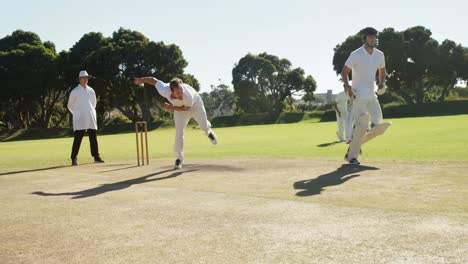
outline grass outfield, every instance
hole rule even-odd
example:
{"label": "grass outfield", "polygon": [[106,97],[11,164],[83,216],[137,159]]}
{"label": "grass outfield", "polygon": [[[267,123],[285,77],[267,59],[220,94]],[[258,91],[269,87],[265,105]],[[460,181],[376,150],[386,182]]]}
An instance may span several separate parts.
{"label": "grass outfield", "polygon": [[172,149],[174,128],[156,129],[149,134],[152,163],[148,166],[136,166],[134,133],[101,136],[99,140],[103,157],[109,162],[102,164],[91,164],[87,138],[79,157],[80,166],[69,167],[69,153],[73,138],[33,140],[0,143],[0,202],[3,214],[0,218],[0,263],[197,263],[401,263],[467,263],[468,249],[468,156],[468,115],[443,117],[396,119],[387,133],[364,147],[363,166],[342,165],[342,156],[348,145],[335,142],[335,123],[305,122],[294,124],[255,126],[216,129],[221,143],[213,147],[199,129],[187,129],[186,164],[182,170],[172,170]]}
{"label": "grass outfield", "polygon": [[[337,125],[333,122],[322,123],[312,122],[300,122],[302,123],[222,128],[215,129],[220,143],[216,146],[211,145],[200,130],[191,128],[186,129],[185,148],[186,159],[194,158],[255,157],[342,157],[348,145],[341,143],[337,143],[335,133]],[[394,123],[383,137],[378,138],[363,147],[364,155],[363,160],[368,159],[440,160],[468,160],[468,115],[413,118],[386,120]],[[69,157],[73,138],[62,138],[60,139],[32,140],[0,143],[0,153],[2,160],[0,167],[0,171],[9,171],[17,169],[57,166],[70,164]],[[136,160],[135,133],[99,136],[100,152],[102,157],[107,161]],[[169,158],[173,156],[172,149],[174,134],[174,128],[164,128],[150,132],[148,136],[150,158]],[[91,162],[88,139],[84,138],[78,159],[80,163]]]}

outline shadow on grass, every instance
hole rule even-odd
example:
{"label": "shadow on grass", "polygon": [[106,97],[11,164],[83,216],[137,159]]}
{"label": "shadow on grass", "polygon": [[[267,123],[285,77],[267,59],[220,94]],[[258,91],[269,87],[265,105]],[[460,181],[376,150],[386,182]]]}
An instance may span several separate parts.
{"label": "shadow on grass", "polygon": [[[32,194],[43,196],[74,196],[70,199],[79,199],[86,198],[103,194],[108,192],[126,189],[133,185],[146,183],[150,182],[163,180],[176,177],[189,172],[195,171],[197,170],[175,171],[171,169],[169,170],[165,170],[150,174],[137,178],[127,180],[108,184],[104,184],[97,187],[75,192],[53,193],[48,193],[40,191],[33,192]],[[151,178],[151,177],[163,174],[172,171],[173,173],[163,177]]]}
{"label": "shadow on grass", "polygon": [[[62,165],[60,166],[54,166],[50,167],[33,169],[16,171],[8,172],[4,172],[0,173],[0,176],[4,176],[17,174],[24,173],[33,172],[50,170],[63,168],[72,167],[71,165]],[[107,164],[104,166],[108,167],[121,166],[126,165],[130,165],[128,164]],[[81,163],[77,166],[89,165],[92,164],[96,164],[93,162],[88,162],[86,163]],[[127,168],[132,168],[136,166],[131,166],[133,167],[129,167]],[[113,169],[116,170],[120,170],[118,169]],[[110,170],[108,171],[112,171],[114,170]]]}
{"label": "shadow on grass", "polygon": [[17,141],[33,140],[42,139],[62,138],[69,137],[73,137],[73,130],[69,128],[49,128],[45,129],[37,128],[29,128],[31,129],[26,129],[10,130],[6,132],[0,134],[0,142]]}
{"label": "shadow on grass", "polygon": [[[33,140],[38,140],[58,138],[66,138],[73,137],[73,129],[69,128],[32,128],[26,129],[11,130],[4,132],[0,132],[0,142],[18,141]],[[128,133],[135,133],[134,123],[126,123],[124,124],[109,124],[103,127],[98,130],[98,135],[106,135]],[[157,129],[163,127],[171,126],[173,121],[158,120],[160,121],[148,122],[148,131],[156,130]]]}
{"label": "shadow on grass", "polygon": [[[70,165],[63,165],[61,166],[55,166],[43,168],[34,169],[24,170],[8,172],[0,173],[0,176],[3,176],[16,174],[32,172],[42,171],[49,170],[57,169],[62,168],[70,167]],[[90,164],[92,163],[84,163],[80,165],[85,165]]]}
{"label": "shadow on grass", "polygon": [[342,166],[334,171],[326,174],[320,175],[319,177],[312,179],[300,181],[294,183],[294,189],[301,190],[296,193],[296,196],[310,196],[320,194],[326,187],[338,185],[342,184],[351,179],[360,176],[358,173],[363,171],[370,170],[379,170],[379,168],[367,166],[363,166],[349,165],[347,164]]}
{"label": "shadow on grass", "polygon": [[317,147],[327,147],[335,145],[341,143],[341,141],[332,141],[334,142],[325,143],[317,145]]}

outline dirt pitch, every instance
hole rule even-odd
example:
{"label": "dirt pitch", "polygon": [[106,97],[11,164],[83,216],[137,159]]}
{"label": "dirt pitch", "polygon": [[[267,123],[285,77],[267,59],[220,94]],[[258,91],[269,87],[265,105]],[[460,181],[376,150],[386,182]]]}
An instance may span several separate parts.
{"label": "dirt pitch", "polygon": [[243,159],[189,160],[182,171],[171,171],[172,160],[151,160],[151,165],[138,167],[131,162],[112,162],[104,164],[86,164],[75,167],[58,167],[0,173],[0,202],[2,206],[0,222],[0,263],[261,263],[468,263],[468,164],[464,162],[420,162],[370,161],[363,167],[342,166],[340,160],[247,158]]}

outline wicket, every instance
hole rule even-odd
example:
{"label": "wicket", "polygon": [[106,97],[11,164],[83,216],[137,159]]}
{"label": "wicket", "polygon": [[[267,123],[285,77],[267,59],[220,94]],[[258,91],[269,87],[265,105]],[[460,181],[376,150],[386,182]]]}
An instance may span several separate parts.
{"label": "wicket", "polygon": [[[149,163],[148,149],[147,132],[147,122],[143,121],[139,121],[135,123],[136,142],[137,158],[137,163],[139,167],[140,165],[140,144],[141,146],[141,164],[145,166],[145,155],[144,157],[145,151],[146,153],[146,165],[150,164]],[[139,138],[138,133],[139,135],[140,133],[140,141]],[[143,136],[143,131],[144,133],[144,139]],[[145,150],[144,146],[146,147],[146,151]],[[142,142],[145,141],[145,144]]]}

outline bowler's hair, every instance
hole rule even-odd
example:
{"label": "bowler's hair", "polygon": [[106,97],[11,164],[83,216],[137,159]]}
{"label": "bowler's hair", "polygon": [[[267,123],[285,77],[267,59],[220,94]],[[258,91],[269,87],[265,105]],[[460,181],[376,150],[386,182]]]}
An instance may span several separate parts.
{"label": "bowler's hair", "polygon": [[182,80],[178,78],[173,78],[170,82],[170,89],[173,90],[175,88],[179,87],[179,85],[183,84]]}

